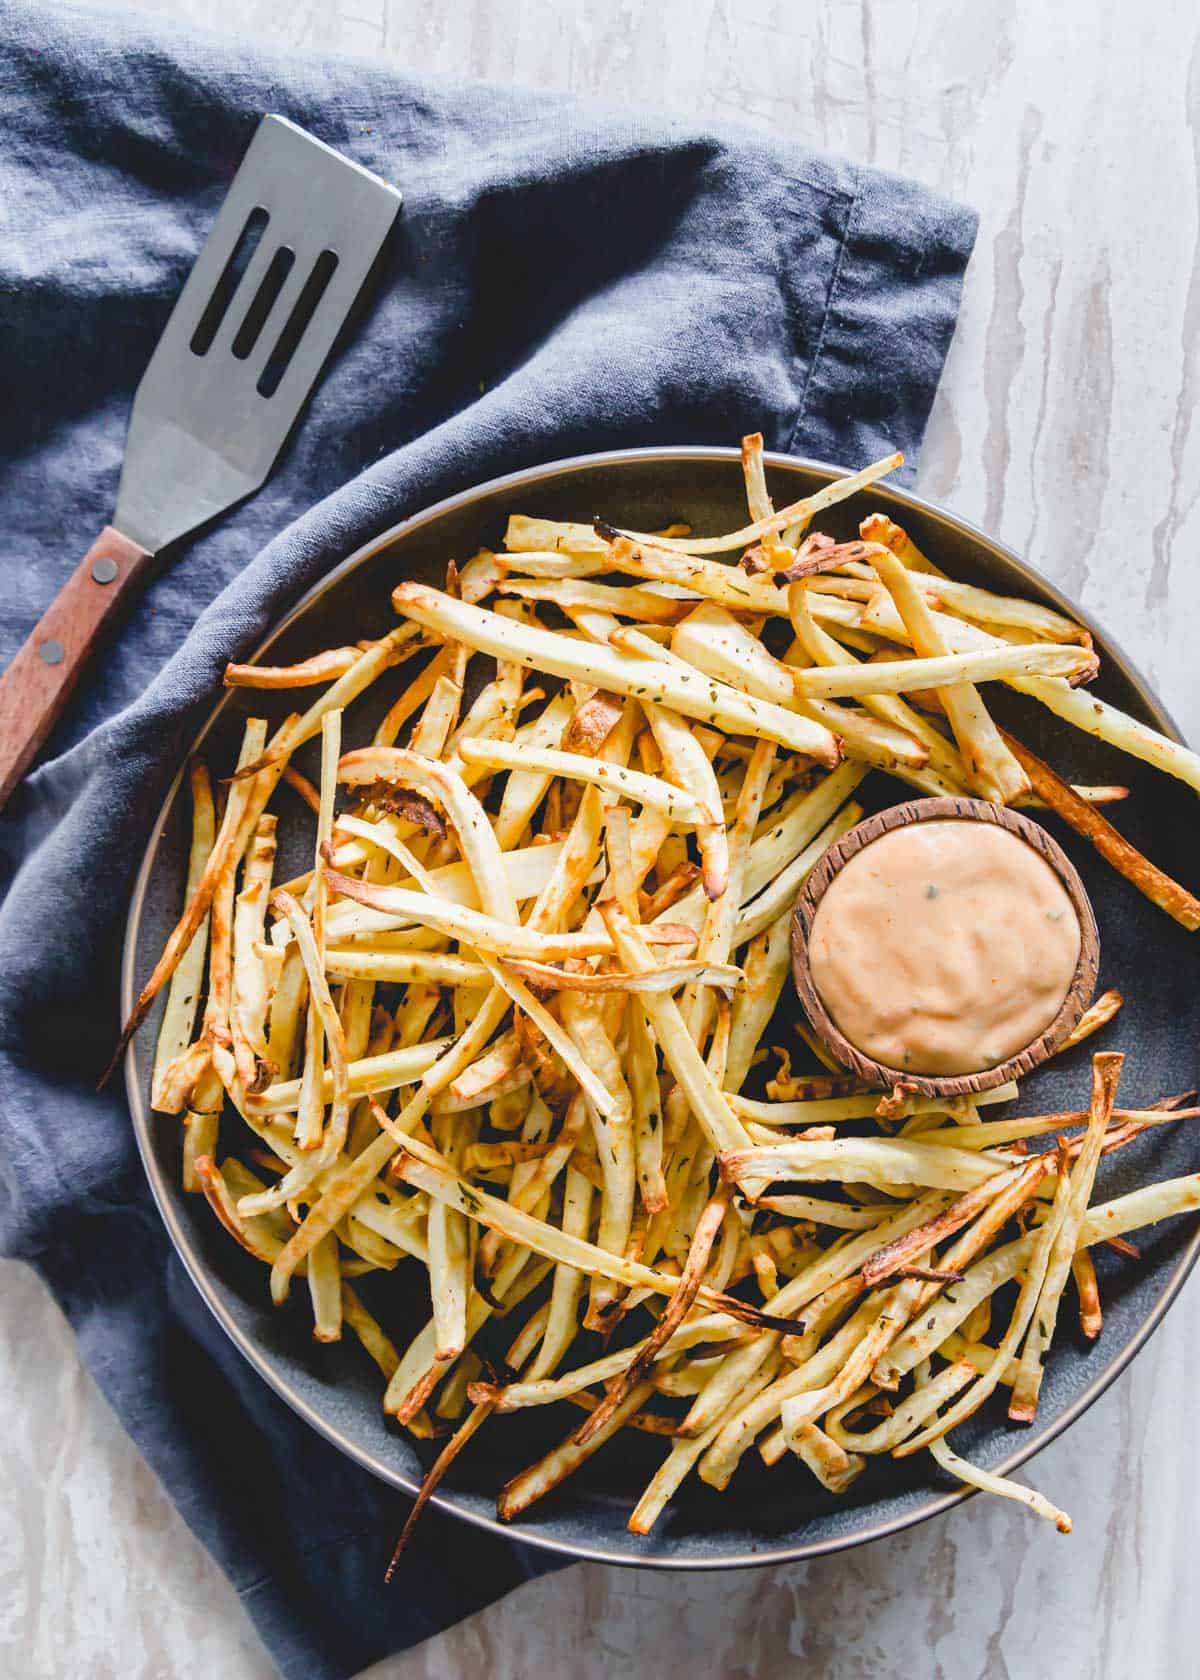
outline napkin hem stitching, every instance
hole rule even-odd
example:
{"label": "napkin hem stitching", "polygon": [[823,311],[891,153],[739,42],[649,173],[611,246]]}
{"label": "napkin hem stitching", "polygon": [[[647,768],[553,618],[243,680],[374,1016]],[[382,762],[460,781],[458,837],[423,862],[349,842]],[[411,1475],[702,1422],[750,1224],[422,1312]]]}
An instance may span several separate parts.
{"label": "napkin hem stitching", "polygon": [[855,191],[849,198],[849,207],[834,264],[816,345],[804,382],[798,413],[787,443],[787,454],[795,453],[797,437],[807,418],[809,398],[828,338],[834,303],[838,294],[847,253],[852,242],[855,223],[862,196],[862,179],[860,174],[856,179]]}

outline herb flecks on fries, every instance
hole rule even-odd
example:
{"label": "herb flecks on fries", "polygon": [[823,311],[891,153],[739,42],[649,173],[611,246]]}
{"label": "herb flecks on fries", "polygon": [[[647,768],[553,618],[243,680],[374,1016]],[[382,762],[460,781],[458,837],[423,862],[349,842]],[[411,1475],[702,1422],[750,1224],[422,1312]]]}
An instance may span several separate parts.
{"label": "herb flecks on fries", "polygon": [[[572,1405],[565,1440],[500,1491],[499,1514],[517,1517],[626,1427],[668,1439],[663,1459],[629,1519],[647,1533],[688,1474],[723,1489],[751,1447],[770,1465],[791,1454],[827,1489],[843,1491],[875,1456],[927,1450],[951,1477],[1016,1500],[1067,1530],[1070,1519],[1040,1496],[966,1463],[944,1437],[1002,1387],[1013,1420],[1032,1420],[1052,1339],[1074,1309],[1088,1338],[1103,1326],[1092,1249],[1200,1204],[1200,1174],[1103,1200],[1104,1158],[1152,1128],[1197,1116],[1188,1094],[1116,1107],[1121,1056],[1100,1052],[1076,1111],[989,1120],[1016,1088],[943,1102],[873,1094],[834,1071],[799,1072],[767,1036],[788,972],[788,923],[798,889],[825,849],[859,818],[862,781],[879,769],[920,790],[1046,805],[1184,928],[1200,927],[1200,903],[1135,850],[1097,809],[1127,790],[1072,787],[990,718],[986,685],[1008,683],[1080,728],[1200,789],[1198,757],[1085,693],[1098,665],[1086,633],[1058,612],[949,579],[883,514],[862,521],[860,542],[834,542],[811,521],[899,463],[894,456],[775,512],[756,435],[742,445],[749,523],[724,537],[511,518],[503,550],[450,566],[445,590],[401,582],[392,598],[401,623],[380,642],[329,649],[291,667],[230,666],[226,681],[241,688],[319,690],[273,733],[252,717],[218,819],[208,769],[191,768],[193,825],[184,910],[124,1035],[167,990],[153,1077],[154,1107],[184,1118],[184,1187],[204,1195],[230,1236],[267,1267],[276,1302],[303,1278],[319,1341],[354,1335],[384,1376],[386,1410],[421,1439],[452,1429],[418,1505],[477,1429],[527,1406]],[[296,881],[275,881],[276,829],[308,808],[317,814],[310,869]],[[384,680],[395,690],[372,740],[356,735],[354,701]],[[1070,1042],[1100,1031],[1122,1007],[1115,992],[1096,1000]],[[290,762],[314,738],[322,742],[319,788]],[[415,1298],[429,1319],[406,1347],[391,1338]]]}

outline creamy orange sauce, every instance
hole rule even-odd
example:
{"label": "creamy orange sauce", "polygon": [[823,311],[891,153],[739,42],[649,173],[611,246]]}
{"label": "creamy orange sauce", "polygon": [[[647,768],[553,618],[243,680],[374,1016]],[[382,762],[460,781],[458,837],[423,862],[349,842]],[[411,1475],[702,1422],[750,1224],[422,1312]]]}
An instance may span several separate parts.
{"label": "creamy orange sauce", "polygon": [[1078,916],[1060,877],[1039,853],[1012,832],[986,822],[950,819],[913,822],[875,839],[838,871],[821,899],[810,930],[809,961],[813,983],[837,1027],[860,1051],[886,1066],[929,1075],[953,1075],[987,1070],[1021,1051],[1049,1026],[1061,1007],[1076,970],[1082,940]]}

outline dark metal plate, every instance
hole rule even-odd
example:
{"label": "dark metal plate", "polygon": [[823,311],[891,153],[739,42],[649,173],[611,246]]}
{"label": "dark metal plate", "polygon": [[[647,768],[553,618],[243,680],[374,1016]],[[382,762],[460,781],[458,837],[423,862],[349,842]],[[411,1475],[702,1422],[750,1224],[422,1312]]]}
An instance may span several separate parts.
{"label": "dark metal plate", "polygon": [[[506,1534],[574,1556],[662,1567],[725,1567],[792,1560],[870,1540],[938,1513],[960,1498],[924,1459],[875,1461],[841,1500],[826,1495],[801,1466],[783,1465],[768,1474],[751,1451],[724,1496],[690,1479],[649,1538],[630,1536],[624,1521],[663,1452],[662,1441],[624,1434]],[[448,557],[465,560],[481,545],[498,545],[510,510],[555,518],[607,517],[645,530],[684,517],[703,533],[744,523],[741,473],[736,450],[683,448],[619,452],[554,463],[458,495],[401,524],[345,562],[302,601],[259,651],[280,663],[390,627],[389,589],[404,577],[440,582]],[[130,1106],[148,1177],[173,1242],[211,1310],[250,1363],[294,1408],[347,1454],[399,1489],[413,1491],[429,1456],[384,1420],[378,1372],[355,1345],[313,1346],[302,1300],[280,1313],[269,1305],[266,1273],[225,1237],[203,1203],[179,1191],[179,1127],[147,1107],[156,1016],[137,1039],[126,1066]],[[1100,985],[1121,985],[1127,1006],[1102,1040],[1127,1051],[1123,1095],[1145,1101],[1197,1083],[1196,997],[1200,994],[1200,947],[1051,817],[1048,823],[1080,871],[1099,918],[1103,955]],[[1051,1357],[1037,1424],[1018,1431],[993,1406],[954,1438],[984,1466],[1010,1470],[1059,1433],[1113,1380],[1157,1325],[1197,1257],[1196,1221],[1186,1215],[1145,1234],[1140,1263],[1098,1254],[1106,1321],[1098,1344],[1087,1345],[1066,1322]],[[992,687],[997,714],[1038,752],[1077,781],[1128,783],[1133,796],[1116,814],[1122,829],[1166,870],[1198,889],[1195,794],[1178,783],[1075,732],[1032,702]],[[951,515],[901,491],[876,487],[821,520],[823,527],[848,535],[865,510],[890,512],[953,576],[1076,610],[1007,550]],[[494,1494],[505,1478],[567,1432],[575,1416],[562,1406],[495,1419],[454,1468],[436,1499],[443,1507],[486,1527],[494,1524]],[[174,786],[151,838],[130,907],[123,978],[123,1009],[127,1011],[179,909],[186,852],[186,803]],[[1147,1137],[1102,1165],[1099,1194],[1107,1199],[1143,1181],[1197,1170],[1200,1146],[1181,1126]],[[1147,686],[1102,632],[1091,625],[1103,663],[1097,693],[1162,729],[1176,732]],[[1088,1050],[1082,1047],[1032,1075],[1022,1089],[1026,1111],[1086,1106]],[[398,1339],[429,1310],[423,1274],[402,1267],[378,1287],[371,1300]],[[243,691],[225,696],[200,737],[217,773],[232,763],[248,698]],[[835,476],[835,468],[769,456],[768,481],[779,506]],[[352,718],[351,742],[363,739],[403,677],[396,675]],[[309,837],[298,809],[293,851],[280,868],[302,868]],[[284,707],[260,692],[251,703],[275,719]],[[906,789],[880,783],[880,804],[904,797]]]}

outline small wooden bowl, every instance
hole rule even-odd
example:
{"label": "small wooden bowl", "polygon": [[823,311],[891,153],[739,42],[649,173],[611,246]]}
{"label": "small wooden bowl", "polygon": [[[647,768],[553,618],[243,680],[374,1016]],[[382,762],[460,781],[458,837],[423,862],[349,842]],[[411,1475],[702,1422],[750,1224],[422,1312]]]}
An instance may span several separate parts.
{"label": "small wooden bowl", "polygon": [[[1023,1076],[1054,1053],[1081,1019],[1095,990],[1099,960],[1099,937],[1095,916],[1078,873],[1059,845],[1041,826],[1004,806],[967,798],[943,797],[914,800],[896,805],[857,824],[827,850],[809,876],[792,915],[791,950],[795,986],[813,1028],[838,1061],[872,1086],[897,1087],[933,1097],[978,1094]],[[809,968],[808,941],[816,911],[831,881],[847,861],[880,836],[913,822],[950,819],[985,821],[1009,830],[1032,846],[1058,874],[1078,916],[1081,935],[1080,952],[1075,974],[1058,1014],[1042,1034],[1022,1051],[995,1067],[980,1072],[950,1076],[920,1075],[884,1065],[863,1054],[840,1032],[818,994]]]}

